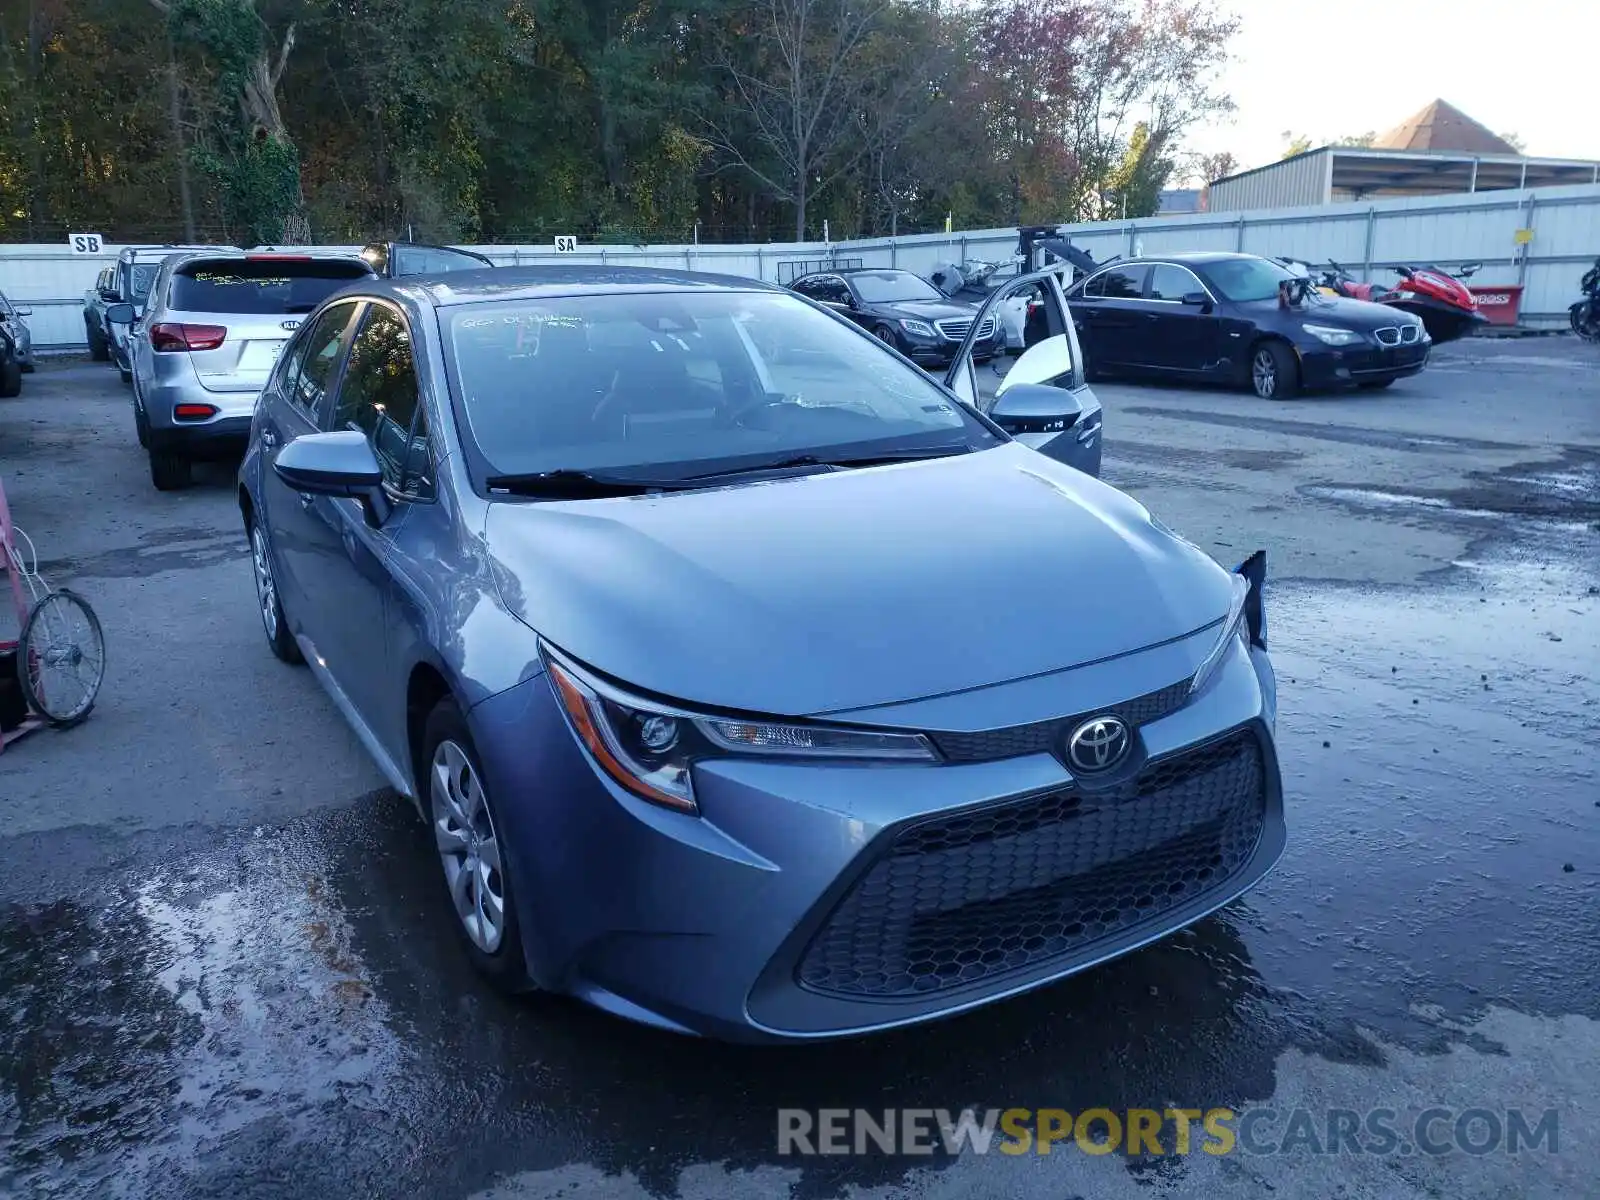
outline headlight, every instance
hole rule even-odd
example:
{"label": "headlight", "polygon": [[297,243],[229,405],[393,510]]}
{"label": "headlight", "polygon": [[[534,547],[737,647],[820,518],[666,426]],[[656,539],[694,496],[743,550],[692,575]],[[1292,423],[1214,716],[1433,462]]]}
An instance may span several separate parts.
{"label": "headlight", "polygon": [[934,331],[928,323],[913,319],[902,319],[900,323],[903,329],[912,334],[921,336],[930,337],[936,336]]}
{"label": "headlight", "polygon": [[798,723],[775,723],[711,716],[639,698],[593,676],[546,647],[544,657],[556,693],[578,736],[600,767],[617,783],[639,797],[683,812],[698,813],[690,768],[697,760],[732,756],[911,761],[937,762],[930,743],[920,735]]}
{"label": "headlight", "polygon": [[1216,643],[1196,671],[1192,678],[1189,693],[1192,697],[1205,687],[1231,649],[1235,640],[1243,637],[1245,604],[1250,591],[1250,584],[1241,576],[1232,574],[1233,592],[1228,613]]}
{"label": "headlight", "polygon": [[1314,324],[1302,324],[1302,330],[1331,346],[1341,346],[1359,343],[1364,339],[1362,334],[1349,330]]}
{"label": "headlight", "polygon": [[1251,644],[1266,649],[1266,621],[1264,603],[1266,556],[1265,551],[1257,551],[1230,574],[1233,589],[1229,610],[1215,644],[1192,677],[1189,693],[1191,697],[1203,689],[1230,651],[1236,638],[1248,651]]}

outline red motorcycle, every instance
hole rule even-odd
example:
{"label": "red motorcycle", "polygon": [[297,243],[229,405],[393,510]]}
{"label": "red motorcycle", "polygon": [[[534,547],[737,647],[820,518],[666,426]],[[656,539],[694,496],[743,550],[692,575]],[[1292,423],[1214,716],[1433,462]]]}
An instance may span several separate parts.
{"label": "red motorcycle", "polygon": [[[1394,288],[1358,281],[1341,265],[1330,260],[1326,268],[1313,268],[1308,264],[1292,259],[1280,259],[1291,267],[1304,268],[1320,290],[1333,295],[1391,306],[1418,316],[1435,345],[1455,340],[1488,321],[1477,309],[1476,299],[1464,283],[1437,266],[1392,268],[1402,279]],[[1468,263],[1458,273],[1461,278],[1469,278],[1481,268],[1481,263]]]}

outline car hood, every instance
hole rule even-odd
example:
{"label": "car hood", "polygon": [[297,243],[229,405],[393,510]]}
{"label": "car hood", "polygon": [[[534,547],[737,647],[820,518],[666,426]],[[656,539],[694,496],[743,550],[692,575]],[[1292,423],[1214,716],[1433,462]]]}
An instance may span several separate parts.
{"label": "car hood", "polygon": [[703,491],[581,501],[494,503],[484,523],[487,545],[506,607],[559,648],[636,689],[699,705],[779,715],[815,714],[936,696],[1104,660],[1193,632],[1225,616],[1231,593],[1227,572],[1199,550],[1152,523],[1144,508],[1115,489],[1012,442],[996,449],[929,461],[774,480]]}
{"label": "car hood", "polygon": [[1323,296],[1318,301],[1300,308],[1286,311],[1281,309],[1276,299],[1249,302],[1239,307],[1256,312],[1268,312],[1294,318],[1302,323],[1321,324],[1363,332],[1370,332],[1382,327],[1413,323],[1415,319],[1392,306],[1349,298]]}
{"label": "car hood", "polygon": [[909,318],[931,321],[959,318],[971,319],[977,312],[976,306],[951,301],[929,300],[908,300],[904,301],[874,303],[868,306],[875,312],[899,318]]}

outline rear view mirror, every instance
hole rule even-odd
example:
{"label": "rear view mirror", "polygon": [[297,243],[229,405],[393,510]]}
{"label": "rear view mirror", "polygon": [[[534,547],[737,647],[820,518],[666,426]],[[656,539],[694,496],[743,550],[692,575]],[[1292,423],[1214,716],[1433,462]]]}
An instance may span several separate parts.
{"label": "rear view mirror", "polygon": [[1199,308],[1203,313],[1212,311],[1212,299],[1206,292],[1192,292],[1185,294],[1182,298],[1182,303],[1186,306]]}
{"label": "rear view mirror", "polygon": [[119,302],[109,306],[106,311],[106,319],[109,323],[119,325],[130,325],[137,319],[133,304]]}
{"label": "rear view mirror", "polygon": [[366,435],[358,431],[348,430],[304,435],[289,442],[277,455],[272,469],[284,483],[295,491],[311,495],[323,495],[357,499],[361,504],[369,525],[378,526],[387,518],[389,510],[388,498],[382,490],[383,474]]}

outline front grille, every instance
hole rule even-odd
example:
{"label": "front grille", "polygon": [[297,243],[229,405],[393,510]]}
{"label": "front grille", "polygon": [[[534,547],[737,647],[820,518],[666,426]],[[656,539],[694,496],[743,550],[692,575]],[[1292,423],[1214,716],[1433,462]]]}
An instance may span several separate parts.
{"label": "front grille", "polygon": [[1410,345],[1419,341],[1421,336],[1421,327],[1417,325],[1407,325],[1400,327],[1384,327],[1375,331],[1375,335],[1380,344],[1387,346]]}
{"label": "front grille", "polygon": [[945,759],[952,762],[976,762],[1054,751],[1060,746],[1067,732],[1088,716],[1109,712],[1117,715],[1133,728],[1164,717],[1182,707],[1188,700],[1190,681],[1186,680],[1122,703],[1071,716],[993,730],[976,732],[933,732],[928,735]]}
{"label": "front grille", "polygon": [[[960,341],[966,337],[972,323],[971,318],[950,318],[934,322],[935,326],[943,337],[951,341]],[[995,317],[986,317],[979,326],[978,340],[984,340],[992,336],[996,327]]]}
{"label": "front grille", "polygon": [[1199,749],[1150,764],[1137,778],[1107,792],[1084,792],[1076,787],[922,823],[903,830],[836,906],[800,960],[797,979],[807,989],[840,996],[888,999],[921,996],[987,981],[1077,952],[1160,916],[1222,886],[1246,866],[1262,834],[1266,809],[1265,776],[1259,743],[1247,730]]}

